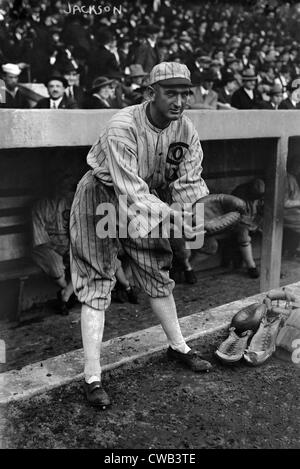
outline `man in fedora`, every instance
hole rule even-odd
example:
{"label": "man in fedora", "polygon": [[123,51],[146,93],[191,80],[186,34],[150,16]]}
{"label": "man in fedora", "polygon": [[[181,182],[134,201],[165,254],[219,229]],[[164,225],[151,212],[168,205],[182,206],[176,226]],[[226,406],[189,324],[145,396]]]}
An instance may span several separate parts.
{"label": "man in fedora", "polygon": [[242,82],[243,82],[242,86],[233,93],[231,103],[232,106],[238,109],[257,109],[259,106],[260,99],[258,94],[256,90],[257,77],[253,69],[248,69],[243,71],[242,78]]}
{"label": "man in fedora", "polygon": [[30,108],[30,104],[26,97],[22,94],[22,90],[18,86],[18,80],[21,70],[19,66],[15,64],[9,63],[2,65],[2,78],[4,83],[0,92],[0,108],[16,108],[14,109]]}
{"label": "man in fedora", "polygon": [[100,76],[95,79],[92,85],[91,93],[88,97],[84,104],[84,108],[89,109],[107,109],[112,107],[110,103],[110,99],[114,93],[114,80],[104,76]]}
{"label": "man in fedora", "polygon": [[46,84],[49,95],[49,98],[43,98],[39,101],[35,107],[37,109],[78,109],[78,106],[75,100],[66,96],[65,91],[68,86],[67,80],[62,76],[58,74],[54,74],[49,77],[45,84]]}
{"label": "man in fedora", "polygon": [[283,100],[280,104],[279,109],[286,110],[299,110],[300,108],[300,76],[298,76],[288,84],[287,89],[288,94],[288,98]]}
{"label": "man in fedora", "polygon": [[157,46],[157,40],[160,29],[157,25],[149,25],[141,31],[144,34],[145,38],[138,48],[135,55],[135,63],[142,65],[142,66],[146,73],[149,73],[154,66],[160,62],[160,57],[159,50]]}
{"label": "man in fedora", "polygon": [[182,31],[178,39],[179,52],[182,58],[186,61],[192,60],[194,55],[193,50],[192,39],[188,33],[187,31]]}
{"label": "man in fedora", "polygon": [[79,84],[79,68],[74,61],[71,61],[63,67],[62,72],[63,77],[67,80],[68,86],[65,90],[65,95],[69,98],[75,100],[79,108],[82,108],[85,97],[85,91]]}
{"label": "man in fedora", "polygon": [[279,109],[279,107],[283,99],[283,90],[280,84],[276,83],[275,83],[269,92],[270,100],[268,101],[264,101],[262,102],[260,107],[263,109],[275,110]]}
{"label": "man in fedora", "polygon": [[240,59],[235,56],[235,55],[231,53],[227,55],[226,60],[225,66],[222,70],[222,76],[227,73],[232,73],[234,76],[236,80],[240,87],[242,84],[242,77],[240,72],[241,70],[242,65]]}
{"label": "man in fedora", "polygon": [[142,65],[140,64],[133,64],[129,66],[129,75],[131,83],[131,87],[132,91],[133,91],[141,86],[143,79],[147,74],[144,70]]}
{"label": "man in fedora", "polygon": [[192,94],[190,97],[188,108],[192,109],[199,109],[216,110],[217,108],[218,94],[213,90],[214,80],[215,78],[213,72],[209,70],[204,72],[201,75],[199,72],[195,72],[192,77],[193,86],[192,90]]}
{"label": "man in fedora", "polygon": [[142,95],[143,91],[142,88],[143,82],[148,75],[143,69],[142,65],[138,64],[133,64],[129,66],[129,75],[130,83],[128,87],[123,86],[123,90],[124,94],[127,104],[131,105],[140,103],[142,100]]}
{"label": "man in fedora", "polygon": [[88,58],[88,74],[91,81],[100,76],[113,77],[117,78],[122,76],[122,72],[120,62],[120,58],[118,53],[116,36],[108,29],[104,29],[97,34],[97,47],[92,49],[90,54]]}
{"label": "man in fedora", "polygon": [[227,72],[228,73],[224,73],[222,80],[222,86],[218,91],[218,109],[222,109],[226,110],[230,109],[234,109],[235,108],[231,106],[231,103],[232,95],[237,88],[238,86],[237,82],[233,73]]}

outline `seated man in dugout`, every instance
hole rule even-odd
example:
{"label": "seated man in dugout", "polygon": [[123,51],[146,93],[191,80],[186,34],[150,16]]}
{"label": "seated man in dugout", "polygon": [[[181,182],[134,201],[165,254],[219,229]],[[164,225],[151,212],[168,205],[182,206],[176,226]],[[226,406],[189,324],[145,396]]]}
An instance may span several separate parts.
{"label": "seated man in dugout", "polygon": [[292,258],[296,256],[300,241],[300,187],[298,182],[300,174],[300,162],[298,158],[294,158],[288,170],[287,177],[286,189],[284,207],[284,221],[283,244],[283,253]]}
{"label": "seated man in dugout", "polygon": [[59,288],[57,296],[59,302],[58,309],[59,313],[63,315],[68,315],[69,308],[73,306],[75,299],[70,274],[69,246],[70,248],[69,231],[70,208],[75,190],[75,186],[73,177],[67,174],[61,174],[55,180],[55,188],[52,194],[48,197],[36,201],[32,208],[32,226],[33,246],[31,255],[35,263],[48,275],[52,278]]}
{"label": "seated man in dugout", "polygon": [[238,186],[233,190],[232,195],[240,198],[246,202],[246,213],[242,215],[240,220],[233,230],[233,235],[230,241],[230,245],[227,250],[226,257],[227,255],[226,261],[229,261],[229,257],[232,256],[231,260],[232,260],[235,267],[239,267],[241,264],[245,264],[250,278],[258,278],[260,274],[254,259],[251,240],[251,235],[258,231],[262,231],[263,215],[263,201],[265,190],[265,182],[261,179],[254,179]]}

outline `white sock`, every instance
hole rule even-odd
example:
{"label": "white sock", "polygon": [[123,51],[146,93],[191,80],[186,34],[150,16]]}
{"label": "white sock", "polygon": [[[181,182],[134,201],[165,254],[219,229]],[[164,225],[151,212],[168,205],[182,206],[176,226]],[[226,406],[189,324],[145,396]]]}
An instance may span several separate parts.
{"label": "white sock", "polygon": [[87,384],[91,384],[91,383],[96,381],[100,381],[100,377],[98,376],[91,376],[90,378],[86,379],[85,380]]}
{"label": "white sock", "polygon": [[150,303],[153,310],[159,319],[166,335],[168,339],[169,344],[173,349],[178,351],[182,353],[187,353],[190,349],[186,343],[182,335],[177,315],[176,306],[173,295],[172,293],[169,297],[153,298],[150,297]]}
{"label": "white sock", "polygon": [[176,345],[172,344],[170,344],[171,348],[177,351],[185,354],[189,352],[191,349],[185,342],[184,343]]}
{"label": "white sock", "polygon": [[94,381],[101,381],[100,353],[104,328],[105,311],[96,310],[86,305],[82,305],[81,314],[81,328],[84,356],[84,362],[85,364],[84,369],[85,379],[88,384]]}

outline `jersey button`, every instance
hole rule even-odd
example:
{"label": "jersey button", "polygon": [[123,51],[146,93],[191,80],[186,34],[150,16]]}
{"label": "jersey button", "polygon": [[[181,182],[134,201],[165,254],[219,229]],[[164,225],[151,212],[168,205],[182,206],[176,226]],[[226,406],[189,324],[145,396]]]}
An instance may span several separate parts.
{"label": "jersey button", "polygon": [[159,156],[162,156],[164,154],[161,152],[160,151]]}

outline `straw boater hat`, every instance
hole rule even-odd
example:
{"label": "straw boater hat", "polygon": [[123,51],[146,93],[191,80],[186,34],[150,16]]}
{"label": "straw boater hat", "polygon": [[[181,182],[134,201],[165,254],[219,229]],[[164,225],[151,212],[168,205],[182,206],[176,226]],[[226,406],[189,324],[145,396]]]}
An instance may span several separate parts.
{"label": "straw boater hat", "polygon": [[255,80],[256,81],[258,77],[257,76],[254,71],[255,70],[250,69],[246,69],[248,70],[244,70],[242,74],[242,80],[245,81],[251,81]]}
{"label": "straw boater hat", "polygon": [[21,70],[19,66],[16,64],[8,63],[3,65],[2,64],[2,69],[3,73],[6,73],[11,75],[18,76],[21,74]]}

